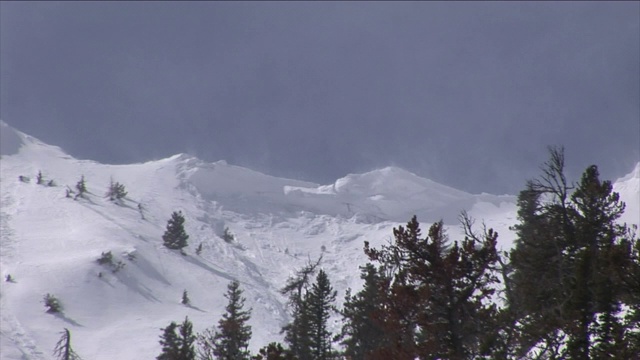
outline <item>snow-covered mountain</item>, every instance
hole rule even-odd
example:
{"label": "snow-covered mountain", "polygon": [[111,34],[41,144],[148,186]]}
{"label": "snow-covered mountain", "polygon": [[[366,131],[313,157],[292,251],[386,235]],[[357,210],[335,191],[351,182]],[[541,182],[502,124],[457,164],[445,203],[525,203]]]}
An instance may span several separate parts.
{"label": "snow-covered mountain", "polygon": [[[364,239],[376,247],[391,239],[393,227],[407,222],[414,213],[424,226],[443,218],[452,240],[461,235],[456,219],[461,209],[500,232],[499,245],[508,249],[514,236],[507,228],[515,222],[515,196],[466,193],[420,177],[399,168],[389,167],[362,174],[351,174],[326,185],[274,177],[223,162],[208,163],[184,154],[139,164],[111,165],[75,159],[56,146],[51,146],[0,122],[1,187],[0,266],[3,278],[9,273],[16,282],[2,282],[0,293],[0,359],[48,359],[63,327],[70,328],[75,349],[84,359],[152,359],[159,354],[159,329],[188,315],[196,331],[216,325],[224,310],[226,285],[234,278],[240,281],[252,313],[253,336],[251,346],[254,350],[272,341],[281,341],[280,328],[287,320],[285,300],[277,291],[292,272],[323,253],[323,264],[341,300],[347,287],[358,288],[360,284],[358,267],[367,261],[362,251]],[[190,243],[185,256],[165,248],[160,240],[172,211],[182,210]],[[626,222],[639,223],[640,163],[633,172],[617,181],[615,187],[627,203]],[[119,205],[103,197],[111,179],[125,185],[129,196]],[[46,313],[41,299],[48,292],[61,299],[65,311],[59,316]],[[72,188],[83,174],[90,194],[85,200],[65,197],[65,188]],[[116,273],[95,261],[107,250],[126,266]],[[228,244],[219,237],[227,226],[236,237],[236,243]],[[37,185],[34,178],[39,171],[56,186]],[[190,307],[180,304],[182,292],[187,289],[192,303]],[[197,256],[194,248],[202,243],[204,250]],[[19,176],[30,177],[30,182],[19,181]]]}

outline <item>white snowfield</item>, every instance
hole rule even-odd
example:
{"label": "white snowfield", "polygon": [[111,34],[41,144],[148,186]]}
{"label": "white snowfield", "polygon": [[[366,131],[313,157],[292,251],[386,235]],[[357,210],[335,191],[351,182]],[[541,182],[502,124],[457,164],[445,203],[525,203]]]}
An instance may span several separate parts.
{"label": "white snowfield", "polygon": [[[362,249],[365,240],[377,247],[392,239],[392,228],[405,223],[416,213],[425,234],[430,224],[443,218],[452,241],[461,237],[457,217],[463,209],[476,219],[478,232],[482,222],[500,232],[499,247],[509,249],[514,236],[508,228],[516,222],[515,196],[466,193],[417,176],[400,168],[390,167],[363,174],[350,174],[327,186],[274,177],[223,162],[208,163],[184,154],[139,164],[109,165],[73,158],[55,146],[47,145],[0,122],[1,166],[0,266],[2,274],[0,297],[0,359],[52,359],[52,351],[64,327],[70,330],[75,351],[86,360],[153,359],[160,353],[159,332],[172,321],[180,322],[188,315],[196,332],[217,325],[227,301],[223,296],[231,279],[239,280],[252,313],[253,335],[250,348],[254,351],[272,341],[282,341],[281,328],[288,320],[284,298],[278,291],[293,272],[323,254],[323,264],[342,303],[346,288],[360,288],[359,267],[367,261]],[[615,187],[628,206],[624,221],[638,224],[640,217],[640,162],[633,172],[617,181]],[[183,211],[189,244],[184,255],[164,247],[161,238],[172,211]],[[129,195],[119,204],[104,198],[111,178],[125,185]],[[84,174],[89,195],[76,200],[65,197],[67,187],[72,188]],[[59,315],[46,313],[42,297],[48,293],[57,296],[65,310]],[[95,261],[107,250],[126,266],[115,273],[108,267]],[[232,245],[220,238],[227,226],[237,239]],[[36,185],[37,171],[41,171],[45,181],[54,180],[55,186]],[[184,289],[193,303],[188,307],[179,303]],[[195,248],[202,243],[203,252],[197,256]],[[19,181],[19,175],[31,178],[29,182]],[[332,330],[340,329],[337,316]],[[15,282],[3,281],[9,273]]]}

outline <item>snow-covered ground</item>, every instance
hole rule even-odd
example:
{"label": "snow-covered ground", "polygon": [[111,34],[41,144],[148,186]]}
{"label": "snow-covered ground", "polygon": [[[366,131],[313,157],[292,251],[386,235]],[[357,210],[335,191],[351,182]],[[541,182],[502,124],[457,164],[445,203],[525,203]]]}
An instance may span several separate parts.
{"label": "snow-covered ground", "polygon": [[[323,254],[323,265],[342,301],[346,287],[359,288],[359,267],[367,260],[362,250],[365,239],[376,247],[391,239],[393,227],[405,223],[415,213],[425,229],[433,222],[443,218],[453,240],[461,233],[456,221],[461,209],[500,232],[499,245],[508,249],[514,236],[507,228],[515,223],[515,196],[473,195],[425,179],[398,168],[390,167],[363,174],[350,174],[327,185],[273,177],[221,161],[210,164],[184,154],[140,164],[110,165],[72,158],[56,146],[47,145],[0,122],[1,180],[0,266],[3,279],[9,273],[16,281],[0,283],[0,359],[49,359],[63,328],[69,328],[76,351],[85,359],[152,359],[159,354],[160,328],[188,316],[197,332],[215,325],[224,311],[226,286],[232,278],[240,281],[252,313],[253,338],[251,344],[252,350],[282,338],[278,331],[287,320],[285,300],[278,292],[292,272]],[[614,186],[628,206],[624,221],[638,224],[640,217],[640,163],[632,173],[618,180]],[[161,237],[172,212],[180,210],[185,215],[189,244],[184,255],[164,248]],[[125,185],[129,195],[121,205],[109,201],[104,196],[111,178]],[[61,315],[46,314],[42,299],[47,292],[59,297],[65,309]],[[83,174],[90,194],[78,201],[65,197],[65,188],[73,188]],[[96,262],[102,252],[111,251],[116,260],[127,264],[117,273]],[[50,187],[34,183],[38,171],[57,185]],[[220,238],[226,226],[236,237],[236,243],[230,245]],[[180,303],[183,290],[187,290],[193,305],[188,307]],[[197,256],[194,250],[201,242],[204,250]],[[20,175],[31,177],[29,183],[17,180]],[[142,204],[144,219],[137,206]]]}

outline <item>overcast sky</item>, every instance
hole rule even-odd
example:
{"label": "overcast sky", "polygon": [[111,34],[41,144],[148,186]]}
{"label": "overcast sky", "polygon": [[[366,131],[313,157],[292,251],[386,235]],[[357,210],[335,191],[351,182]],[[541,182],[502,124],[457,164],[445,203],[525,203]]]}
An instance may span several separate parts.
{"label": "overcast sky", "polygon": [[614,179],[629,172],[640,159],[640,2],[473,2],[420,2],[396,3],[374,2],[0,2],[0,118],[16,128],[62,148],[75,157],[110,163],[140,162],[186,152],[207,161],[223,160],[278,176],[328,183],[349,173],[362,172],[389,165],[402,167],[419,175],[469,192],[517,193],[527,179],[539,174],[538,167],[547,157],[547,145],[565,145],[570,175],[577,177],[588,164],[596,163],[605,177]]}

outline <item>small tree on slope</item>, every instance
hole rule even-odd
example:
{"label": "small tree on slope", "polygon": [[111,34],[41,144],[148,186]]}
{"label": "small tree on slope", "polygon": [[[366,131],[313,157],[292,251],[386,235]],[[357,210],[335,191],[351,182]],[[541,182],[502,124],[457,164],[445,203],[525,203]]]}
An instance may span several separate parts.
{"label": "small tree on slope", "polygon": [[43,300],[48,313],[58,313],[62,312],[63,308],[58,298],[57,298],[53,295],[49,293],[48,293],[44,296]]}
{"label": "small tree on slope", "polygon": [[164,246],[170,249],[182,249],[188,245],[187,240],[189,237],[186,233],[184,228],[184,224],[185,220],[181,212],[173,212],[171,218],[168,222],[166,230],[163,236],[163,242]]}
{"label": "small tree on slope", "polygon": [[105,197],[107,197],[112,201],[119,200],[127,196],[127,192],[124,185],[118,182],[114,182],[111,178],[109,187]]}
{"label": "small tree on slope", "polygon": [[57,360],[81,360],[80,356],[77,355],[71,346],[71,337],[70,332],[66,327],[63,332],[61,337],[57,343],[54,349],[53,354]]}
{"label": "small tree on slope", "polygon": [[87,192],[85,179],[84,175],[82,175],[80,180],[76,183],[76,188],[78,192],[75,198],[80,197],[84,197],[84,194]]}

